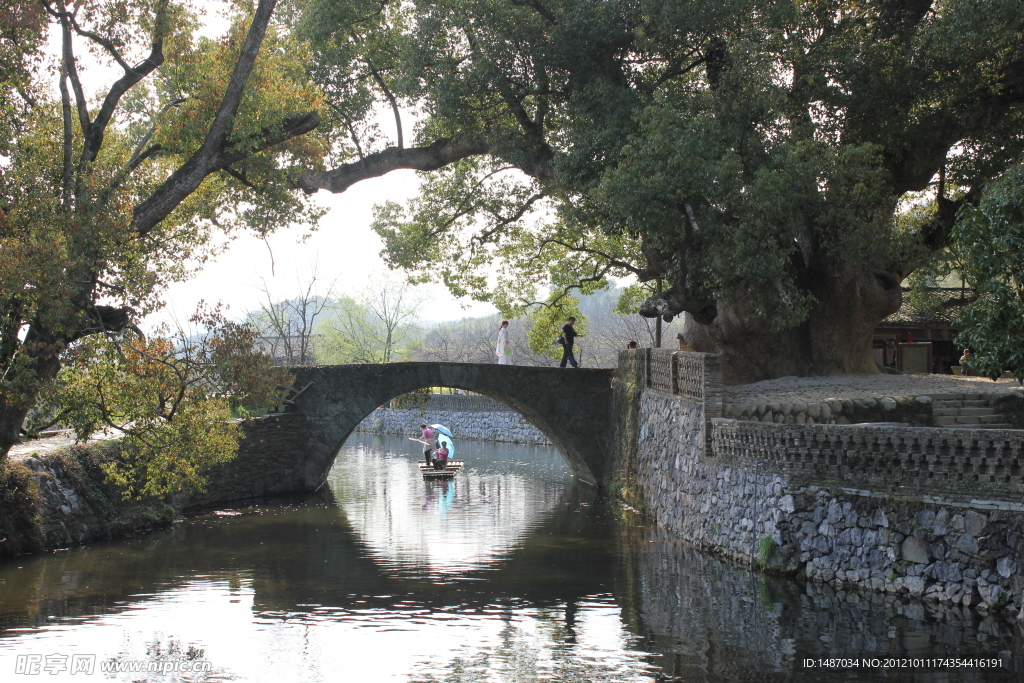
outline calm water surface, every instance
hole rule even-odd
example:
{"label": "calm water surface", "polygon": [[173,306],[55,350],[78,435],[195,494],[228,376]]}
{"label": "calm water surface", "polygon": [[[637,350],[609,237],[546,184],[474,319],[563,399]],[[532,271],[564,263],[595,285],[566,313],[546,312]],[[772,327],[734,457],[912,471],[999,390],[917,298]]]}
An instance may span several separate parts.
{"label": "calm water surface", "polygon": [[[876,596],[851,594],[764,577],[690,549],[601,500],[590,487],[574,482],[557,453],[546,448],[461,442],[459,454],[467,468],[451,481],[423,481],[418,472],[419,446],[407,440],[363,435],[351,438],[338,457],[327,486],[314,496],[215,512],[183,521],[162,532],[0,564],[0,681],[114,680],[137,681],[407,681],[411,682],[652,681],[918,680],[923,681],[1023,680],[1024,649],[1020,628],[1010,621]],[[827,658],[910,658],[909,668],[808,668],[804,660]],[[911,658],[982,658],[1000,662],[996,669],[941,669]],[[103,671],[115,667],[156,667],[163,671]]]}

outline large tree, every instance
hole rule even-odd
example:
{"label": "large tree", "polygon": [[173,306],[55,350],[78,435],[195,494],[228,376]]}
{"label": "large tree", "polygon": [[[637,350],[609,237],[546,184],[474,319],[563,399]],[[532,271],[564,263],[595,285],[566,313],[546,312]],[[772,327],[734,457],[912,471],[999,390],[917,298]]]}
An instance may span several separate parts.
{"label": "large tree", "polygon": [[377,223],[393,263],[510,309],[531,302],[537,284],[591,287],[610,275],[632,274],[642,281],[665,280],[666,288],[639,307],[643,316],[687,316],[685,337],[694,348],[724,352],[726,381],[741,382],[780,376],[876,371],[869,344],[874,327],[901,304],[901,280],[947,245],[959,207],[976,201],[986,182],[1002,173],[1024,149],[1024,16],[1018,0],[738,0],[449,0],[387,4],[318,0],[306,16],[318,53],[318,72],[334,114],[347,122],[366,121],[373,100],[420,112],[416,145],[381,148],[366,142],[351,145],[352,159],[329,171],[304,174],[298,183],[308,191],[342,192],[360,180],[403,167],[429,171],[422,196],[405,207],[383,206]]}
{"label": "large tree", "polygon": [[[0,344],[0,463],[17,438],[25,417],[42,387],[53,381],[75,342],[100,333],[114,337],[159,305],[159,296],[170,281],[182,278],[208,255],[210,231],[242,223],[263,231],[292,220],[314,220],[318,214],[285,183],[296,157],[314,169],[322,146],[319,138],[303,135],[318,126],[319,94],[307,81],[307,53],[272,18],[277,0],[234,5],[229,30],[217,40],[202,37],[189,3],[172,0],[39,0],[6,3],[0,33]],[[47,34],[56,36],[56,55],[46,42]]]}

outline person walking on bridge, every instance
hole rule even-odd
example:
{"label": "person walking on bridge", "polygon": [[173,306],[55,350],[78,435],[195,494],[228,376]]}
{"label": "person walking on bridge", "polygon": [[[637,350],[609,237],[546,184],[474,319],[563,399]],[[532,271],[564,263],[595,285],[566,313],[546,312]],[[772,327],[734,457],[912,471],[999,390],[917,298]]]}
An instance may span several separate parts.
{"label": "person walking on bridge", "polygon": [[498,330],[496,348],[496,354],[498,358],[498,363],[502,365],[512,365],[512,351],[508,328],[509,324],[508,320],[503,320]]}
{"label": "person walking on bridge", "polygon": [[574,368],[578,368],[579,366],[574,356],[573,350],[576,337],[584,335],[578,335],[575,330],[574,325],[577,320],[573,317],[569,317],[566,325],[562,326],[562,334],[561,338],[563,349],[563,353],[560,365],[561,368],[565,368],[567,363],[570,363]]}

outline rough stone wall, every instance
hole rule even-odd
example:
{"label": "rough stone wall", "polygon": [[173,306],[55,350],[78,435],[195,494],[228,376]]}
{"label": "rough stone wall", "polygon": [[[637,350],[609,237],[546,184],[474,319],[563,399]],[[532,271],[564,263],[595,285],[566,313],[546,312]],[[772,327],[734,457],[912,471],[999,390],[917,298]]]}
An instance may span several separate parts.
{"label": "rough stone wall", "polygon": [[724,417],[747,421],[783,424],[841,424],[880,422],[905,422],[915,425],[931,425],[933,421],[932,396],[912,396],[842,399],[834,398],[819,402],[763,402],[743,404],[727,404],[723,411]]}
{"label": "rough stone wall", "polygon": [[[841,452],[827,452],[791,438],[777,441],[784,457],[770,459],[754,449],[742,453],[743,444],[719,442],[720,433],[732,429],[791,430],[795,427],[714,420],[714,433],[705,439],[703,404],[648,389],[641,395],[639,437],[636,450],[636,481],[645,509],[657,523],[700,547],[745,562],[755,562],[774,570],[795,573],[838,587],[851,586],[994,610],[1021,611],[1024,601],[1024,505],[1016,501],[966,496],[954,489],[946,495],[922,495],[916,485],[926,460],[919,441],[905,441],[907,457],[914,456],[919,467],[906,472],[909,490],[869,489],[865,477],[826,481],[821,467],[805,476],[781,465],[808,457],[833,466],[833,472],[848,474],[837,462],[843,458],[871,467],[864,440]],[[978,469],[990,466],[975,439],[973,452],[968,448],[965,463]],[[808,424],[801,429],[863,431],[858,428]],[[1004,432],[999,452],[1012,461],[1020,451],[1010,452]],[[952,430],[941,430],[947,439],[957,436]],[[875,444],[893,446],[876,435]],[[951,466],[948,455],[935,457]]]}
{"label": "rough stone wall", "polygon": [[992,395],[991,402],[1015,429],[1024,429],[1024,393],[1018,391],[1001,393]]}
{"label": "rough stone wall", "polygon": [[359,424],[357,431],[392,434],[418,435],[421,423],[443,424],[449,427],[457,437],[518,443],[551,444],[546,436],[514,411],[460,411],[444,409],[412,410],[398,410],[385,408],[375,410]]}
{"label": "rough stone wall", "polygon": [[285,413],[262,416],[242,421],[240,425],[243,433],[236,459],[216,465],[207,472],[209,482],[206,492],[177,498],[174,504],[182,509],[202,507],[229,502],[305,491],[306,438],[306,420],[301,414]]}
{"label": "rough stone wall", "polygon": [[33,539],[18,539],[22,548],[36,550],[61,548],[124,535],[169,524],[176,513],[172,507],[158,500],[124,501],[116,488],[106,483],[100,465],[110,444],[95,443],[84,446],[74,446],[40,455],[30,455],[19,458],[18,463],[29,471],[35,490],[35,505],[34,516],[22,529],[32,529]]}
{"label": "rough stone wall", "polygon": [[11,539],[16,553],[66,547],[129,534],[169,524],[178,511],[242,500],[305,490],[304,468],[306,456],[304,418],[296,414],[278,414],[242,421],[243,436],[236,459],[210,468],[207,492],[173,496],[166,500],[123,501],[118,490],[105,482],[101,466],[107,449],[116,447],[115,443],[94,443],[18,458],[16,465],[24,467],[31,482],[34,505],[18,514],[30,518],[17,520],[21,538]]}
{"label": "rough stone wall", "polygon": [[754,423],[720,419],[711,421],[715,456],[723,464],[751,464],[758,458],[774,470],[787,473],[802,483],[835,483],[887,491],[906,489],[913,492],[1019,499],[1024,492],[1024,433],[1019,430],[964,428],[950,429],[895,426],[783,425]]}
{"label": "rough stone wall", "polygon": [[[783,514],[778,495],[783,480],[760,469],[756,488],[752,471],[734,467],[721,467],[710,461],[705,451],[704,410],[702,404],[648,390],[643,392],[640,402],[640,424],[636,458],[636,481],[642,496],[644,509],[660,525],[672,530],[696,545],[739,560],[749,561],[757,540],[766,536],[779,536],[776,524]],[[758,507],[756,525],[754,511],[755,501]]]}

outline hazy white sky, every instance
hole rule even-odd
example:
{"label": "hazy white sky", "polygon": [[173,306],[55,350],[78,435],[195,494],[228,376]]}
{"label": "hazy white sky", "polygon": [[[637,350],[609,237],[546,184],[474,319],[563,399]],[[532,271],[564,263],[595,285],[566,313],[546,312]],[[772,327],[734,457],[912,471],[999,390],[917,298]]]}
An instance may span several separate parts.
{"label": "hazy white sky", "polygon": [[[402,201],[414,195],[419,187],[413,171],[397,171],[384,177],[361,182],[337,196],[321,190],[314,198],[330,209],[310,238],[301,243],[304,230],[283,226],[265,242],[253,236],[242,233],[229,244],[228,250],[207,266],[192,280],[172,286],[167,294],[167,307],[149,323],[171,318],[186,319],[201,299],[211,303],[221,301],[230,306],[229,314],[238,317],[259,306],[262,295],[260,285],[264,279],[277,299],[291,298],[307,285],[314,269],[323,285],[319,293],[326,294],[329,283],[334,282],[333,293],[356,295],[388,272],[380,255],[383,243],[370,228],[373,204],[389,200]],[[429,303],[420,311],[422,320],[449,320],[494,313],[494,307],[469,300],[455,300],[442,285],[420,286],[422,298]]]}

